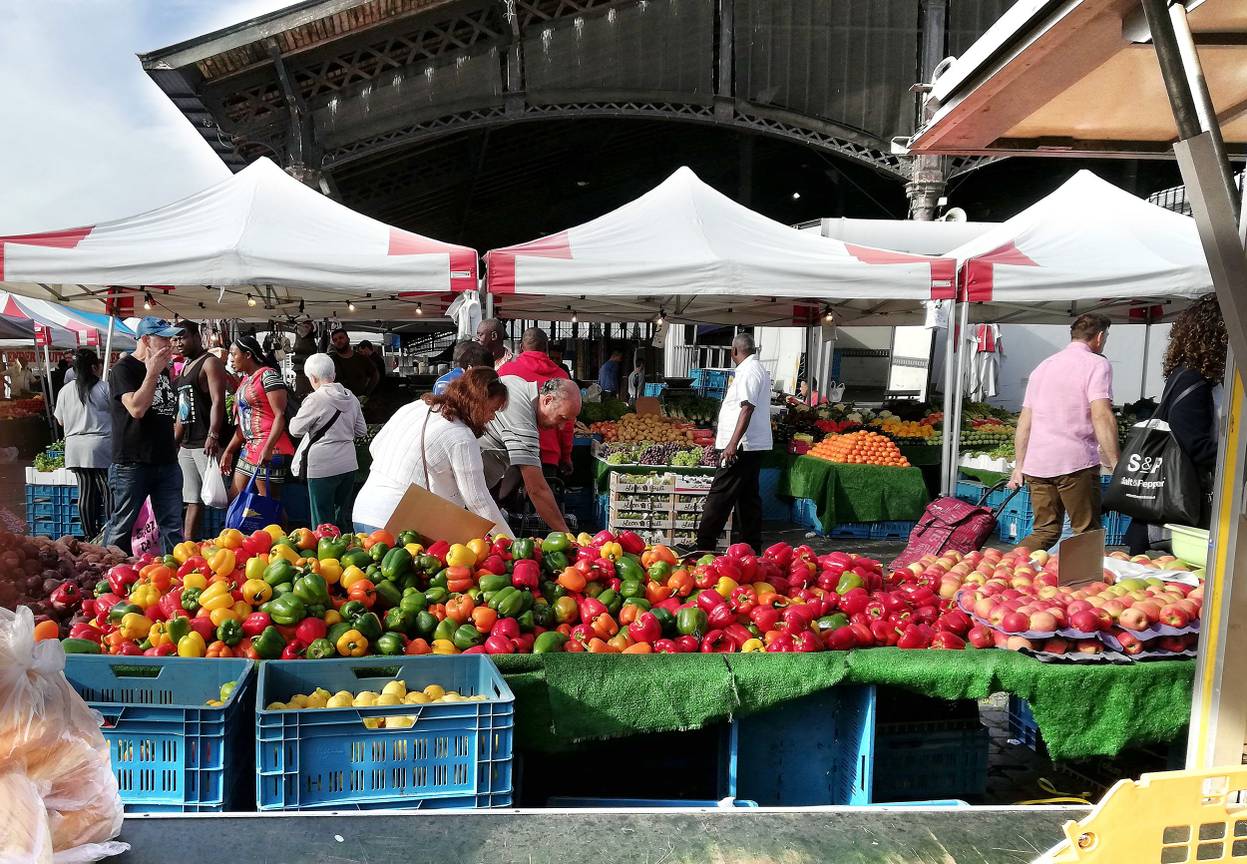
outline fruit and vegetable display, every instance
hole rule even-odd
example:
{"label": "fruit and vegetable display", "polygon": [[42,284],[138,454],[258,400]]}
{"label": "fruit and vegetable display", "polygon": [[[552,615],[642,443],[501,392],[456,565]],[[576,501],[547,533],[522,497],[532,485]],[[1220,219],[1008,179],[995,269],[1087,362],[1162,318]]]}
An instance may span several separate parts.
{"label": "fruit and vegetable display", "polygon": [[962,450],[966,452],[989,452],[1006,445],[1012,447],[1016,430],[1015,424],[995,417],[986,418],[967,418],[962,427],[960,438]]}
{"label": "fruit and vegetable display", "polygon": [[33,397],[21,399],[0,400],[0,420],[39,416],[45,413],[44,401],[42,395],[37,395]]}
{"label": "fruit and vegetable display", "polygon": [[46,537],[33,537],[0,530],[0,606],[11,609],[21,606],[28,606],[35,615],[39,635],[46,638],[65,636],[81,621],[84,601],[92,596],[111,568],[125,561],[125,554],[115,547],[102,547],[66,537],[54,541]]}
{"label": "fruit and vegetable display", "polygon": [[603,444],[597,451],[597,456],[611,465],[646,465],[650,466],[713,467],[718,465],[718,455],[711,440],[709,445],[683,446],[674,443],[660,444],[638,443],[623,443]]}
{"label": "fruit and vegetable display", "polygon": [[709,430],[699,430],[691,423],[660,415],[638,414],[629,413],[617,421],[603,421],[589,425],[589,431],[594,434],[601,434],[605,442],[643,442],[654,443],[701,444],[713,441],[714,433]]}
{"label": "fruit and vegetable display", "polygon": [[928,414],[918,421],[906,421],[886,411],[881,413],[868,424],[870,428],[881,432],[899,443],[912,444],[939,444],[942,440],[941,426],[943,418],[942,412],[935,412]]}
{"label": "fruit and vegetable display", "polygon": [[667,416],[680,420],[684,420],[704,424],[712,424],[717,422],[722,400],[711,397],[691,395],[687,396],[668,396],[664,398],[663,409]]}
{"label": "fruit and vegetable display", "polygon": [[[386,683],[380,692],[366,690],[354,693],[344,690],[331,693],[323,688],[318,688],[311,693],[294,695],[286,702],[273,702],[265,706],[265,710],[332,709],[350,707],[386,707],[406,704],[417,705],[459,702],[471,702],[488,701],[484,694],[464,695],[452,689],[448,690],[437,684],[431,684],[421,689],[410,690],[403,680],[394,680]],[[408,728],[414,724],[415,717],[392,717],[364,718],[364,725],[369,728]]]}
{"label": "fruit and vegetable display", "polygon": [[48,445],[45,449],[35,456],[33,462],[34,469],[39,472],[52,472],[65,467],[64,454],[65,441],[61,439]]}
{"label": "fruit and vegetable display", "polygon": [[896,467],[909,467],[910,463],[900,452],[896,443],[882,434],[865,430],[846,434],[828,436],[808,451],[809,456],[837,463],[854,464],[863,464]]}
{"label": "fruit and vegetable display", "polygon": [[597,402],[584,401],[577,421],[587,425],[602,421],[615,421],[630,413],[631,409],[627,402],[614,399],[608,399]]}

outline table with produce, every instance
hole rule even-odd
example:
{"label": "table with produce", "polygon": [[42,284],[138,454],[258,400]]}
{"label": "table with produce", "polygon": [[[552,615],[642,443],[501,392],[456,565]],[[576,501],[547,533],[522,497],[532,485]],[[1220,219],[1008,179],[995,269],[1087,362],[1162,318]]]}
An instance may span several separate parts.
{"label": "table with produce", "polygon": [[[56,541],[0,533],[0,561],[21,579],[1,581],[3,606],[28,605],[39,615],[38,637],[60,638],[67,653],[314,661],[337,657],[488,654],[497,662],[517,697],[516,731],[525,746],[556,750],[577,740],[686,728],[764,708],[839,684],[889,684],[944,698],[978,698],[1003,689],[1027,699],[1054,758],[1113,753],[1133,743],[1169,740],[1186,720],[1192,671],[1188,658],[1202,603],[1202,584],[1167,581],[1181,562],[1163,559],[1146,565],[1156,573],[1071,589],[1056,586],[1056,558],[993,550],[928,558],[896,573],[850,550],[817,555],[808,548],[777,544],[757,556],[746,545],[683,563],[666,546],[648,547],[632,531],[421,545],[416,534],[341,535],[331,526],[285,532],[273,526],[247,535],[230,528],[208,541],[182,543],[168,557],[119,561],[119,553],[70,540]],[[272,710],[315,710],[323,695],[313,688],[277,705]],[[351,696],[354,708],[387,695],[363,686]],[[337,687],[323,701],[346,707]],[[639,660],[624,655],[676,655]]]}

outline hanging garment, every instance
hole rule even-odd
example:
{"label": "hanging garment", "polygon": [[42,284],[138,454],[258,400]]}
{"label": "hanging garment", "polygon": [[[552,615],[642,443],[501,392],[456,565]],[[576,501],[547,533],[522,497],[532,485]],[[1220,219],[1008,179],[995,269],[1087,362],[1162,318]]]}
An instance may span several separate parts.
{"label": "hanging garment", "polygon": [[477,329],[482,319],[481,305],[477,291],[471,290],[462,293],[455,299],[447,309],[446,315],[456,322],[458,340],[470,340],[475,338]]}

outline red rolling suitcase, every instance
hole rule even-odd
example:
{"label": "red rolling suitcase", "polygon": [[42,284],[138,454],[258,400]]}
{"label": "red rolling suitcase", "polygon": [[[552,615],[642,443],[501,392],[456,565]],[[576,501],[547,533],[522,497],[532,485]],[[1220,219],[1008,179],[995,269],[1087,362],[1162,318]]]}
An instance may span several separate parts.
{"label": "red rolling suitcase", "polygon": [[1017,492],[1013,490],[996,508],[991,509],[983,505],[991,493],[1004,486],[1008,481],[1002,481],[984,492],[976,505],[953,497],[941,497],[930,503],[912,531],[906,548],[889,566],[892,571],[906,567],[927,554],[938,556],[946,551],[970,552],[980,548],[996,528],[999,514]]}

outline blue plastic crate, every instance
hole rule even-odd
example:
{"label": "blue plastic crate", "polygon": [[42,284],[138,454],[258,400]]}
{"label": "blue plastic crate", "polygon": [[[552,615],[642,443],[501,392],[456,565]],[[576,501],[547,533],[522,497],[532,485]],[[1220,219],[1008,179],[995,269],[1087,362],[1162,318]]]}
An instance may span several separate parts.
{"label": "blue plastic crate", "polygon": [[817,513],[817,507],[814,500],[803,498],[795,498],[792,504],[792,520],[794,525],[801,528],[823,534],[823,528]]}
{"label": "blue plastic crate", "polygon": [[870,527],[869,540],[908,539],[917,523],[913,521],[882,521],[871,523],[867,523]]}
{"label": "blue plastic crate", "polygon": [[975,719],[970,721],[921,721],[897,724],[881,724],[876,731],[873,798],[891,801],[977,798],[986,792],[989,731]]}
{"label": "blue plastic crate", "polygon": [[736,720],[736,797],[755,802],[762,806],[861,805],[870,803],[873,777],[876,690],[873,686],[837,686]]}
{"label": "blue plastic crate", "polygon": [[212,538],[218,536],[224,528],[226,510],[224,509],[205,507],[200,510],[199,539]]}
{"label": "blue plastic crate", "polygon": [[[260,667],[256,716],[256,797],[258,810],[286,809],[483,808],[512,805],[512,742],[514,697],[490,658],[481,655],[346,658],[320,661],[268,661]],[[379,692],[391,680],[403,680],[413,691],[435,683],[465,695],[486,694],[489,701],[353,708],[268,711],[263,706],[323,687],[331,692]],[[364,725],[365,718],[415,717],[410,728],[370,729]]]}
{"label": "blue plastic crate", "polygon": [[81,523],[76,514],[71,518],[27,519],[27,532],[33,536],[46,536],[50,538],[59,538],[63,536],[83,536]]}
{"label": "blue plastic crate", "polygon": [[780,495],[778,491],[783,469],[775,468],[762,468],[759,474],[759,485],[763,511],[762,515],[763,521],[777,521],[787,523],[792,522],[792,506],[791,499]]}
{"label": "blue plastic crate", "polygon": [[[73,655],[66,657],[65,677],[84,700],[104,717],[102,731],[109,744],[112,766],[126,812],[217,812],[242,808],[249,784],[239,781],[238,771],[248,766],[251,673],[254,663],[245,659],[225,659]],[[237,685],[223,707],[210,707],[204,703],[219,696],[221,686],[232,681]]]}
{"label": "blue plastic crate", "polygon": [[674,808],[702,808],[725,809],[758,808],[758,802],[739,799],[726,799],[722,801],[663,799],[619,799],[597,798],[553,797],[547,800],[547,807],[572,809],[587,808],[620,809]]}
{"label": "blue plastic crate", "polygon": [[607,528],[609,524],[609,494],[599,494],[596,499],[596,505],[595,510],[597,524],[601,530]]}
{"label": "blue plastic crate", "polygon": [[649,397],[661,397],[669,386],[664,382],[662,383],[645,383],[643,387],[643,395]]}
{"label": "blue plastic crate", "polygon": [[860,522],[846,522],[833,525],[827,535],[834,539],[869,539],[871,535],[871,529],[872,523]]}
{"label": "blue plastic crate", "polygon": [[1042,743],[1039,730],[1027,701],[1010,693],[1008,703],[1008,735],[1011,740],[1015,740],[1033,750],[1038,751]]}
{"label": "blue plastic crate", "polygon": [[1126,531],[1131,523],[1131,517],[1115,512],[1105,513],[1103,518],[1106,535],[1105,544],[1109,546],[1117,546],[1124,545]]}

